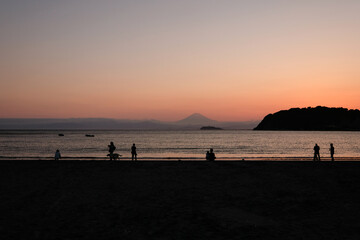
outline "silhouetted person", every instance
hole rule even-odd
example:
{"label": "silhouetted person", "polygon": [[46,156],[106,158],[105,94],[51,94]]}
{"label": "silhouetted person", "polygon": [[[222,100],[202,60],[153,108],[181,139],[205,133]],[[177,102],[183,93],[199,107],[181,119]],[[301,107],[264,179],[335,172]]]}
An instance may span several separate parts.
{"label": "silhouetted person", "polygon": [[334,161],[334,147],[332,142],[330,145],[330,148],[329,149],[331,157],[331,161]]}
{"label": "silhouetted person", "polygon": [[133,161],[134,161],[134,157],[136,162],[137,160],[137,155],[135,143],[134,143],[131,148],[132,160]]}
{"label": "silhouetted person", "polygon": [[314,150],[314,161],[320,161],[320,147],[316,144],[315,143]]}
{"label": "silhouetted person", "polygon": [[109,150],[108,148],[109,153],[110,161],[113,160],[113,154],[116,148],[113,142],[110,142],[110,145],[108,145]]}
{"label": "silhouetted person", "polygon": [[208,150],[206,153],[206,161],[210,161],[210,152]]}
{"label": "silhouetted person", "polygon": [[209,161],[215,161],[216,157],[214,153],[212,148],[211,147],[209,154]]}
{"label": "silhouetted person", "polygon": [[58,160],[62,157],[61,156],[59,149],[57,149],[55,153],[54,159],[57,160]]}

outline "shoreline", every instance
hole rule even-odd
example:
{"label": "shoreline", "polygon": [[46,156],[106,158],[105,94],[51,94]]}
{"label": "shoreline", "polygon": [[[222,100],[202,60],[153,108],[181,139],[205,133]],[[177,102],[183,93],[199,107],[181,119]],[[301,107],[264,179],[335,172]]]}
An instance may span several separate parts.
{"label": "shoreline", "polygon": [[[298,162],[309,161],[313,161],[313,157],[219,157],[214,161],[236,161],[273,161],[280,162],[285,161],[283,162],[289,161],[293,162],[300,161]],[[189,157],[161,157],[163,158],[155,157],[143,157],[138,159],[138,161],[190,161],[202,161],[206,162],[205,158]],[[0,156],[0,161],[20,161],[24,160],[29,161],[54,161],[54,157],[16,157]],[[89,157],[83,156],[85,157],[62,157],[59,161],[109,161],[109,157]],[[360,161],[360,157],[335,157],[335,162],[354,161]],[[320,162],[331,162],[331,157],[323,157]],[[121,157],[118,161],[131,161],[131,157]]]}

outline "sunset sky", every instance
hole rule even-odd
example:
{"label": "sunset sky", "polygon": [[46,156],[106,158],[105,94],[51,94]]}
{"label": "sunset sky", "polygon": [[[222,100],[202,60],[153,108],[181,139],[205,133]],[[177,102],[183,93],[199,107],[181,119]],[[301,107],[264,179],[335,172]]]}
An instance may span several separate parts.
{"label": "sunset sky", "polygon": [[0,118],[44,118],[95,117],[137,119],[179,120],[197,111],[210,118],[225,121],[241,121],[261,119],[269,113],[293,107],[323,106],[334,107],[360,108],[360,0],[243,0],[223,1],[207,0],[131,0],[127,1],[105,0],[58,0],[1,0],[0,5]]}

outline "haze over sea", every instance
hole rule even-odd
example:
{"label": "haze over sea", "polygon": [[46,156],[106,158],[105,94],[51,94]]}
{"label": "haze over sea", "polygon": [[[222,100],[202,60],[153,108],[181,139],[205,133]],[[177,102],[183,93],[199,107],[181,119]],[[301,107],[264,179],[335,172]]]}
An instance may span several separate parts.
{"label": "haze over sea", "polygon": [[[52,159],[56,149],[60,149],[63,159],[106,160],[107,148],[108,143],[112,140],[117,148],[115,152],[121,154],[123,159],[130,159],[130,146],[136,142],[139,160],[179,160],[203,160],[206,152],[209,148],[214,148],[218,160],[239,160],[245,158],[246,160],[265,159],[290,160],[288,159],[310,160],[313,153],[313,147],[316,142],[321,148],[320,152],[322,157],[329,157],[329,144],[334,142],[335,150],[335,157],[356,158],[360,157],[360,132],[290,131],[262,131],[240,130],[206,131],[130,131],[121,130],[107,131],[93,130],[89,131],[81,130],[73,131],[33,130],[19,131],[1,130],[0,135],[0,159]],[[94,134],[96,137],[86,137],[85,134]],[[63,133],[63,138],[57,135]]]}

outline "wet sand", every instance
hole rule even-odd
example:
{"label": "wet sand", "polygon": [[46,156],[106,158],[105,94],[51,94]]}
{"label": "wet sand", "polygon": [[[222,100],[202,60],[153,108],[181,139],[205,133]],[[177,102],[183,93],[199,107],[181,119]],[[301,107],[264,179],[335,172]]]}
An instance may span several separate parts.
{"label": "wet sand", "polygon": [[140,161],[136,162],[124,161],[0,161],[1,206],[0,229],[1,239],[360,239],[360,162],[328,162],[290,161],[286,162],[266,161],[225,161],[219,162],[181,161]]}

